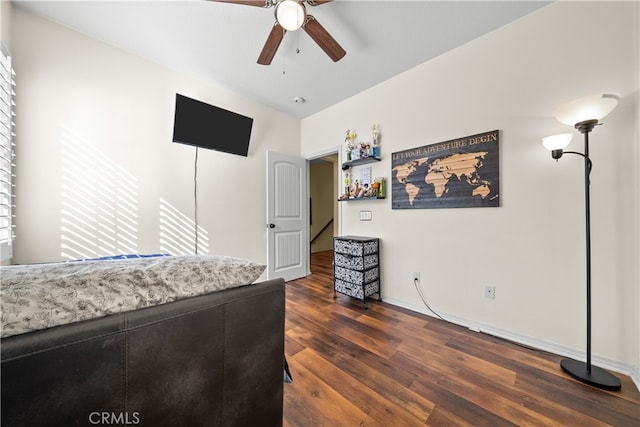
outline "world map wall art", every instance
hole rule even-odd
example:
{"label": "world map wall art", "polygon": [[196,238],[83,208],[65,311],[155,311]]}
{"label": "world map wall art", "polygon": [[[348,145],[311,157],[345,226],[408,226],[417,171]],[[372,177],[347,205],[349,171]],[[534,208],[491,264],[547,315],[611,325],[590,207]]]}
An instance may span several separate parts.
{"label": "world map wall art", "polygon": [[479,207],[500,207],[499,158],[499,130],[492,131],[420,147],[392,153],[392,209],[466,208]]}

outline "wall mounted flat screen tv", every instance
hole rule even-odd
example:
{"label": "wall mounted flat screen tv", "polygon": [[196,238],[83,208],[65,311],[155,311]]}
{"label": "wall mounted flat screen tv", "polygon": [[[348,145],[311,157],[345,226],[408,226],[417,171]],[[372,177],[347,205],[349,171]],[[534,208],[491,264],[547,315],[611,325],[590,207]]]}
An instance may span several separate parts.
{"label": "wall mounted flat screen tv", "polygon": [[176,99],[173,136],[173,142],[244,156],[248,156],[249,145],[252,127],[253,119],[191,98],[176,93]]}

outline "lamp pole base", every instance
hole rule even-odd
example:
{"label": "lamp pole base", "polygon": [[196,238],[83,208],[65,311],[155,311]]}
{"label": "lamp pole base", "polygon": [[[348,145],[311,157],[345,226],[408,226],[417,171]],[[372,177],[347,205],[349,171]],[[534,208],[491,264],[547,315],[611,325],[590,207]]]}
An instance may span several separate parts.
{"label": "lamp pole base", "polygon": [[588,373],[586,363],[570,359],[564,359],[560,362],[562,369],[575,379],[592,386],[606,390],[617,391],[621,389],[621,383],[619,379],[605,370],[591,365],[591,371]]}

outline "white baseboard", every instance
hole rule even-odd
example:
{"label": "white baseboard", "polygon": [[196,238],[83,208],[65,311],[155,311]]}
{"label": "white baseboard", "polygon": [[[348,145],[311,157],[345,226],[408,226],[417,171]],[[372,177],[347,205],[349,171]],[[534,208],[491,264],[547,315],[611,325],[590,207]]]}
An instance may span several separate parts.
{"label": "white baseboard", "polygon": [[[578,360],[584,361],[585,355],[583,349],[577,349],[523,335],[489,325],[451,315],[440,311],[438,314],[451,323],[468,328],[473,331],[485,333],[537,349]],[[640,390],[640,366],[635,366],[609,358],[592,354],[592,360],[593,364],[603,368],[629,376],[635,384],[637,389]],[[425,307],[411,304],[391,298],[385,297],[382,300],[387,303],[401,307],[423,314],[433,317],[439,317]]]}
{"label": "white baseboard", "polygon": [[637,389],[640,390],[640,366],[636,366],[632,371],[630,375],[630,376],[632,380],[636,386]]}

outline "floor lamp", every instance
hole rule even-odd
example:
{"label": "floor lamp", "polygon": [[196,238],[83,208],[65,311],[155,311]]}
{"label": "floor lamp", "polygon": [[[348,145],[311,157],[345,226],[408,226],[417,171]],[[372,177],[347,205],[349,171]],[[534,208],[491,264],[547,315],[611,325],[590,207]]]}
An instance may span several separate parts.
{"label": "floor lamp", "polygon": [[562,134],[549,137],[543,139],[543,144],[552,154],[552,158],[559,160],[564,153],[576,154],[584,157],[584,169],[586,240],[586,333],[587,343],[586,354],[586,362],[566,358],[561,361],[561,368],[575,379],[595,387],[608,390],[621,390],[621,383],[618,378],[603,369],[591,365],[591,262],[590,239],[590,174],[592,163],[589,157],[589,134],[595,126],[600,124],[599,120],[603,118],[615,108],[619,100],[619,96],[612,94],[595,94],[565,104],[556,110],[556,117],[560,122],[573,126],[584,135],[584,153],[564,150],[571,140],[572,134]]}

